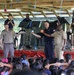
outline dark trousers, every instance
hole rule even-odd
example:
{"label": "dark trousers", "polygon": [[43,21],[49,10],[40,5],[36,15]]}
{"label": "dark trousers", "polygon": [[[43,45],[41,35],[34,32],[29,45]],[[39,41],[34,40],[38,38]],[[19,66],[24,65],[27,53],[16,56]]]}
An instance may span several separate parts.
{"label": "dark trousers", "polygon": [[46,58],[50,61],[54,59],[54,49],[53,51],[54,47],[53,41],[49,42],[45,42],[45,50],[44,48]]}
{"label": "dark trousers", "polygon": [[20,42],[19,49],[23,46],[27,46],[31,44],[31,37],[32,37],[31,33],[31,29],[24,29],[26,30],[26,34],[21,34],[21,38]]}

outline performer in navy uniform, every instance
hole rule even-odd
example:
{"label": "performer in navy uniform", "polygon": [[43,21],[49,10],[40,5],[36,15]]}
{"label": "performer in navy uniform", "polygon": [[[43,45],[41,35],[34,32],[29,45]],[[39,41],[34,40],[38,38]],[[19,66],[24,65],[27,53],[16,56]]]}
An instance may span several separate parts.
{"label": "performer in navy uniform", "polygon": [[[39,38],[40,38],[44,37],[45,47],[44,52],[45,50],[45,55],[48,60],[53,60],[54,58],[54,50],[53,52],[54,46],[54,38],[52,37],[48,37],[41,33],[34,34],[36,33],[32,32],[33,35]],[[50,34],[54,33],[54,31],[51,27],[50,29],[50,25],[48,21],[44,21],[46,22],[44,24],[45,28],[44,32],[48,34]]]}

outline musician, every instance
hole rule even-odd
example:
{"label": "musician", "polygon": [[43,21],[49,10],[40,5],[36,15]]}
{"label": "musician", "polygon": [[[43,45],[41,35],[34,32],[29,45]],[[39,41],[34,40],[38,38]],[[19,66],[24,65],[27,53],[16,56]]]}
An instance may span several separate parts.
{"label": "musician", "polygon": [[7,18],[6,21],[5,20],[4,25],[9,25],[9,29],[12,30],[13,30],[14,25],[15,26],[14,22],[12,18],[12,14],[9,14],[8,16],[8,20]]}
{"label": "musician", "polygon": [[29,14],[26,14],[26,18],[22,20],[28,22],[32,20],[29,18]]}
{"label": "musician", "polygon": [[[22,30],[22,31],[26,31],[26,34],[21,34],[21,38],[20,42],[21,40],[19,47],[19,49],[23,48],[21,47],[24,46],[25,44],[26,48],[30,49],[31,48],[30,43],[31,37],[30,32],[31,34],[31,27],[30,29],[29,24],[27,27],[27,24],[25,29],[23,25]],[[24,22],[30,22],[32,20],[29,18],[29,14],[26,14],[26,18],[24,18],[21,22],[21,23]]]}

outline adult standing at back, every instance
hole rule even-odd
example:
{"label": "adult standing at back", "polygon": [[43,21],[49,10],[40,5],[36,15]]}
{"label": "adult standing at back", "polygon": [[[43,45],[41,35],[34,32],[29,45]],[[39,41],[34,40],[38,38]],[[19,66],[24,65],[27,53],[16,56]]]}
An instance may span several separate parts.
{"label": "adult standing at back", "polygon": [[4,25],[9,25],[9,29],[12,30],[13,30],[14,25],[15,26],[14,22],[12,18],[13,18],[12,15],[13,14],[9,14],[7,19],[5,20]]}
{"label": "adult standing at back", "polygon": [[25,18],[22,20],[28,22],[31,21],[30,16],[29,18],[29,14],[26,14],[26,18]]}
{"label": "adult standing at back", "polygon": [[[21,36],[19,48],[20,49],[24,46],[26,46],[26,48],[31,49],[30,43],[31,41],[31,29],[29,23],[31,23],[31,18],[30,20],[29,14],[26,14],[26,18],[25,18],[20,22],[22,26],[22,23],[24,23],[22,27],[21,26],[22,30],[22,31],[26,31],[26,34],[21,34]],[[27,25],[25,23],[26,21]]]}
{"label": "adult standing at back", "polygon": [[64,59],[64,56],[63,55],[66,44],[67,39],[67,35],[65,31],[64,32],[61,25],[60,25],[58,26],[57,27],[57,28],[56,32],[51,35],[54,36],[55,45],[55,49],[54,50],[57,58],[62,59]]}
{"label": "adult standing at back", "polygon": [[[39,38],[45,37],[44,38],[45,48],[44,49],[46,58],[50,61],[54,59],[54,50],[53,52],[54,46],[54,38],[53,37],[49,37],[45,35],[42,33],[41,34],[42,30],[41,29],[41,32],[36,34],[33,32],[32,33],[33,35]],[[45,21],[44,24],[45,29],[44,32],[49,35],[50,34],[54,33],[54,30],[51,28],[50,27],[49,21]]]}
{"label": "adult standing at back", "polygon": [[10,53],[10,56],[12,60],[14,56],[14,36],[16,35],[14,31],[9,29],[9,25],[7,24],[3,26],[6,28],[1,32],[1,38],[0,38],[2,41],[3,46],[4,58],[8,58],[8,54]]}
{"label": "adult standing at back", "polygon": [[42,31],[43,34],[48,37],[54,37],[54,42],[55,46],[54,50],[55,52],[56,58],[63,59],[64,59],[63,54],[64,51],[63,51],[66,45],[67,37],[65,30],[64,32],[61,25],[58,25],[56,31],[52,34],[48,34],[44,31]]}

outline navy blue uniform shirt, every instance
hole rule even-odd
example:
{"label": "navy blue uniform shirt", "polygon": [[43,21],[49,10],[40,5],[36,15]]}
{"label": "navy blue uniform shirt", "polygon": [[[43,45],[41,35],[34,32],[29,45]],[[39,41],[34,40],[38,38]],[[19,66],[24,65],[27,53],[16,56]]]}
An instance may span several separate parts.
{"label": "navy blue uniform shirt", "polygon": [[9,25],[9,29],[13,29],[13,25],[10,23],[8,24],[8,23],[10,20],[14,25],[14,21],[12,20],[7,19],[4,24],[5,25],[7,24]]}
{"label": "navy blue uniform shirt", "polygon": [[[49,42],[53,40],[53,37],[48,37],[41,33],[38,33],[38,35],[41,35],[39,36],[44,37],[44,42]],[[47,28],[49,29],[45,29],[44,32],[48,34],[50,34],[54,33],[54,32],[53,28]]]}

